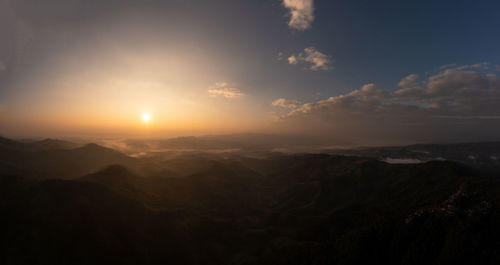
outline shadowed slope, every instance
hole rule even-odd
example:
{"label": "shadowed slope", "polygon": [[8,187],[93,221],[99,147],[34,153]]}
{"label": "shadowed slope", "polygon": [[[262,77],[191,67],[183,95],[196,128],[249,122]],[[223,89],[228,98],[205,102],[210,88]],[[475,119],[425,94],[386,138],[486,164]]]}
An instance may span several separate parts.
{"label": "shadowed slope", "polygon": [[[269,161],[244,160],[239,158],[212,161],[211,166],[197,173],[182,177],[139,177],[123,166],[113,165],[74,181],[52,180],[42,182],[11,176],[0,177],[0,226],[10,228],[2,230],[0,241],[4,264],[53,264],[56,259],[62,263],[81,264],[95,263],[110,264],[394,264],[496,264],[500,258],[498,245],[500,212],[500,180],[479,177],[477,173],[460,164],[439,161],[410,165],[397,165],[364,158],[323,155],[294,155],[274,157]],[[271,173],[259,174],[244,165],[250,165]]]}

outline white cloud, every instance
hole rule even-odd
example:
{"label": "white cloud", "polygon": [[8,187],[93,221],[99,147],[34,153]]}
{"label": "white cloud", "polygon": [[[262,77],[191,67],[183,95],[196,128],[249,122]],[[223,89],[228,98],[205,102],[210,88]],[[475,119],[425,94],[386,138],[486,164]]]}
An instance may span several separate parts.
{"label": "white cloud", "polygon": [[[500,113],[500,107],[497,103],[500,99],[500,78],[493,74],[488,74],[471,71],[460,71],[464,67],[451,68],[430,76],[423,82],[423,86],[409,89],[403,88],[391,92],[378,88],[373,84],[369,84],[365,85],[361,88],[339,96],[331,97],[327,100],[319,101],[313,104],[315,106],[322,106],[341,103],[342,106],[370,108],[386,108],[389,106],[409,107],[427,111],[437,112],[450,114],[483,117],[490,116],[498,116]],[[413,74],[402,79],[399,85],[403,87],[414,82],[419,77]]]}
{"label": "white cloud", "polygon": [[376,90],[376,85],[373,83],[368,83],[370,84],[366,84],[361,87],[361,91],[366,92],[371,92]]}
{"label": "white cloud", "polygon": [[208,90],[209,94],[213,96],[217,96],[220,95],[225,97],[226,98],[239,98],[245,95],[239,89],[235,88],[223,88],[221,89],[210,89]]}
{"label": "white cloud", "polygon": [[272,102],[272,103],[273,106],[277,106],[287,108],[292,108],[290,109],[296,108],[301,104],[299,101],[295,100],[290,100],[283,98],[279,98]]}
{"label": "white cloud", "polygon": [[409,87],[415,85],[416,81],[418,80],[419,76],[418,74],[411,74],[407,76],[403,78],[402,78],[398,84],[399,87]]}
{"label": "white cloud", "polygon": [[332,57],[320,52],[314,47],[310,47],[303,49],[305,50],[297,55],[291,55],[288,59],[289,64],[295,65],[300,62],[304,62],[308,64],[308,69],[315,71],[323,70],[324,71],[332,69],[331,65],[333,61],[331,58]]}
{"label": "white cloud", "polygon": [[288,9],[289,13],[288,15],[290,19],[288,23],[289,27],[302,31],[308,29],[311,25],[314,19],[314,0],[283,0],[283,5]]}
{"label": "white cloud", "polygon": [[456,64],[454,63],[449,64],[443,65],[438,68],[443,69],[449,68],[456,67]]}
{"label": "white cloud", "polygon": [[[291,110],[280,119],[298,130],[321,132],[331,137],[336,136],[339,140],[362,141],[373,144],[383,140],[405,140],[409,142],[421,141],[462,140],[472,140],[480,136],[482,140],[487,139],[500,140],[500,128],[500,78],[491,72],[485,72],[485,64],[463,67],[447,68],[424,79],[415,85],[418,79],[418,75],[410,75],[402,79],[399,84],[401,88],[396,90],[379,88],[374,84],[367,84],[350,92],[325,99],[303,104]],[[286,105],[287,99],[279,99],[274,105]]]}
{"label": "white cloud", "polygon": [[231,86],[226,82],[216,82],[215,84],[209,87],[208,92],[212,97],[222,96],[226,98],[239,98],[244,96],[245,94],[239,89],[233,86]]}

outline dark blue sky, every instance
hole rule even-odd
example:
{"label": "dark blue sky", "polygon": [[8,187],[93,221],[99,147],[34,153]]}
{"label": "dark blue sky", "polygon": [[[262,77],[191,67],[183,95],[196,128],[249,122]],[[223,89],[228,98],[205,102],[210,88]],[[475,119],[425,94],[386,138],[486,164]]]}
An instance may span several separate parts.
{"label": "dark blue sky", "polygon": [[498,63],[500,52],[500,17],[498,13],[500,2],[496,1],[320,1],[315,1],[315,19],[310,29],[304,32],[288,32],[281,43],[285,49],[294,50],[307,46],[314,46],[324,53],[332,55],[335,61],[335,70],[324,73],[295,73],[294,69],[287,73],[293,76],[300,75],[303,80],[298,82],[302,85],[314,83],[320,86],[325,93],[329,92],[333,94],[338,90],[359,88],[362,84],[374,82],[384,87],[395,89],[397,84],[402,77],[412,73],[423,73],[434,70],[443,65],[453,63],[460,65],[482,62]]}
{"label": "dark blue sky", "polygon": [[500,36],[499,38],[500,20],[498,13],[500,6],[499,1],[343,1],[339,3],[335,1],[316,1],[317,10],[315,23],[310,32],[303,38],[317,40],[317,45],[337,57],[337,68],[336,79],[344,76],[347,84],[355,85],[361,82],[375,82],[394,86],[398,78],[410,73],[422,73],[448,63],[469,64],[486,61],[497,64],[499,58]]}

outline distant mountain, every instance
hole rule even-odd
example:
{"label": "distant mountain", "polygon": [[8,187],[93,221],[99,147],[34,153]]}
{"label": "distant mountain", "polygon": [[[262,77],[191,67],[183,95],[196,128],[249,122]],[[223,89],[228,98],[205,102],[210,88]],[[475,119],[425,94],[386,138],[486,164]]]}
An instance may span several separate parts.
{"label": "distant mountain", "polygon": [[6,138],[0,136],[0,148],[5,149],[13,150],[22,149],[24,148],[29,145],[24,143],[19,142]]}
{"label": "distant mountain", "polygon": [[318,139],[303,136],[293,135],[256,134],[249,133],[245,134],[210,135],[194,137],[180,137],[167,139],[151,140],[129,140],[124,142],[133,149],[146,150],[153,148],[159,150],[189,150],[198,151],[221,150],[237,150],[254,151],[263,150],[268,151],[277,148],[285,147],[296,144],[302,146],[321,145]]}
{"label": "distant mountain", "polygon": [[45,140],[36,141],[29,144],[36,150],[45,150],[64,149],[71,149],[76,148],[82,146],[79,144],[61,140],[53,139],[43,139]]}
{"label": "distant mountain", "polygon": [[0,141],[0,168],[3,168],[5,173],[18,174],[43,179],[53,178],[66,179],[81,177],[82,175],[94,172],[109,165],[116,164],[123,164],[133,168],[137,168],[139,163],[137,159],[129,157],[117,151],[94,144],[89,144],[76,148],[68,149],[71,143],[52,140],[45,140],[40,142],[24,143],[2,138]]}
{"label": "distant mountain", "polygon": [[500,175],[500,142],[455,143],[451,144],[419,144],[404,146],[356,147],[342,149],[332,148],[325,148],[323,144],[317,140],[304,137],[294,136],[256,134],[232,134],[230,135],[211,135],[195,137],[182,137],[159,140],[129,140],[124,143],[130,148],[127,152],[147,154],[148,157],[161,157],[171,159],[181,154],[185,155],[190,153],[200,157],[200,152],[213,156],[220,156],[231,153],[229,156],[234,157],[239,154],[247,158],[252,157],[270,157],[275,156],[280,152],[284,154],[301,153],[323,153],[374,158],[393,163],[419,163],[434,160],[447,160],[466,164],[479,169],[490,175]]}
{"label": "distant mountain", "polygon": [[405,146],[383,147],[356,148],[352,149],[336,150],[325,150],[325,152],[332,154],[338,154],[356,156],[369,157],[381,159],[391,158],[392,159],[410,159],[422,162],[433,160],[446,160],[458,162],[495,174],[500,174],[500,142],[479,142],[477,143],[436,144],[420,144]]}
{"label": "distant mountain", "polygon": [[74,149],[82,145],[78,144],[66,141],[54,139],[47,139],[36,141],[22,142],[13,140],[6,138],[0,136],[0,148],[21,151],[39,151],[48,150],[69,149]]}

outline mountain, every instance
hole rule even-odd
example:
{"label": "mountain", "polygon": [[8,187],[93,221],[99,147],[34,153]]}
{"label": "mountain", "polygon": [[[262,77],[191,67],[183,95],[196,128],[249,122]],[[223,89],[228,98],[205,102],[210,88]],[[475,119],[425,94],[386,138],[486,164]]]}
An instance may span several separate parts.
{"label": "mountain", "polygon": [[481,170],[485,173],[496,175],[500,174],[500,142],[479,142],[477,143],[434,144],[418,144],[405,146],[383,147],[373,147],[348,149],[340,150],[342,149],[325,150],[325,152],[332,154],[337,154],[355,156],[369,157],[381,159],[385,159],[390,158],[386,161],[402,161],[423,162],[433,160],[447,160],[462,163]]}
{"label": "mountain", "polygon": [[[130,169],[129,164],[113,164],[71,180],[42,180],[28,177],[0,174],[0,226],[6,228],[0,232],[0,264],[9,264],[63,264],[351,264],[497,264],[500,260],[498,238],[500,234],[500,208],[500,179],[481,176],[481,172],[465,165],[449,161],[433,161],[417,164],[390,164],[377,159],[323,154],[273,155],[267,158],[215,157],[201,167],[196,166],[202,156],[183,156],[181,166],[169,165],[179,170],[191,162],[197,170],[178,176],[143,176]],[[68,156],[62,165],[77,157],[84,161],[123,158],[120,153],[93,144],[76,149],[57,151]],[[164,167],[169,167],[167,158]]]}
{"label": "mountain", "polygon": [[26,147],[27,145],[27,144],[19,142],[0,136],[0,148],[3,149],[7,149],[11,150],[22,149]]}
{"label": "mountain", "polygon": [[295,135],[255,134],[257,133],[243,133],[241,134],[211,135],[183,137],[155,140],[142,140],[138,139],[125,141],[128,147],[143,151],[153,148],[157,150],[188,150],[199,151],[230,150],[261,151],[263,150],[268,151],[277,148],[281,148],[288,147],[292,145],[305,146],[320,145],[319,139],[315,139],[310,137]]}
{"label": "mountain", "polygon": [[215,162],[212,166],[201,172],[181,177],[141,177],[134,174],[126,168],[120,165],[113,165],[94,173],[82,177],[76,180],[80,181],[97,183],[105,186],[117,193],[125,197],[132,198],[153,209],[167,209],[172,208],[195,209],[201,212],[208,210],[205,204],[211,204],[209,211],[213,211],[220,208],[220,212],[228,212],[227,208],[233,207],[232,211],[244,205],[235,205],[235,203],[241,196],[247,199],[259,192],[256,185],[259,179],[257,173],[237,163],[229,164]]}
{"label": "mountain", "polygon": [[52,140],[46,140],[38,142],[28,143],[19,142],[0,137],[0,168],[4,174],[14,174],[42,179],[48,179],[53,178],[66,179],[77,178],[113,164],[124,164],[131,168],[140,168],[140,162],[136,159],[125,155],[115,150],[103,147],[96,144],[89,144],[75,148],[67,148],[73,144],[64,142]]}
{"label": "mountain", "polygon": [[81,146],[80,144],[70,142],[56,139],[50,139],[48,138],[43,140],[37,141],[30,143],[31,146],[36,150],[45,150],[64,149],[70,149],[77,148]]}
{"label": "mountain", "polygon": [[183,240],[179,232],[170,228],[174,217],[167,213],[160,215],[145,209],[140,203],[115,194],[103,186],[91,183],[59,180],[48,180],[39,182],[13,177],[1,177],[0,182],[1,215],[0,226],[8,229],[2,229],[0,240],[0,264],[137,264],[148,260],[148,264],[173,262],[180,264],[190,260],[181,244],[177,244]]}
{"label": "mountain", "polygon": [[46,150],[67,149],[71,149],[76,148],[80,146],[80,144],[70,142],[56,139],[50,139],[48,138],[43,140],[35,141],[27,141],[22,142],[13,140],[6,138],[0,136],[0,148],[5,149],[23,151],[39,151]]}

